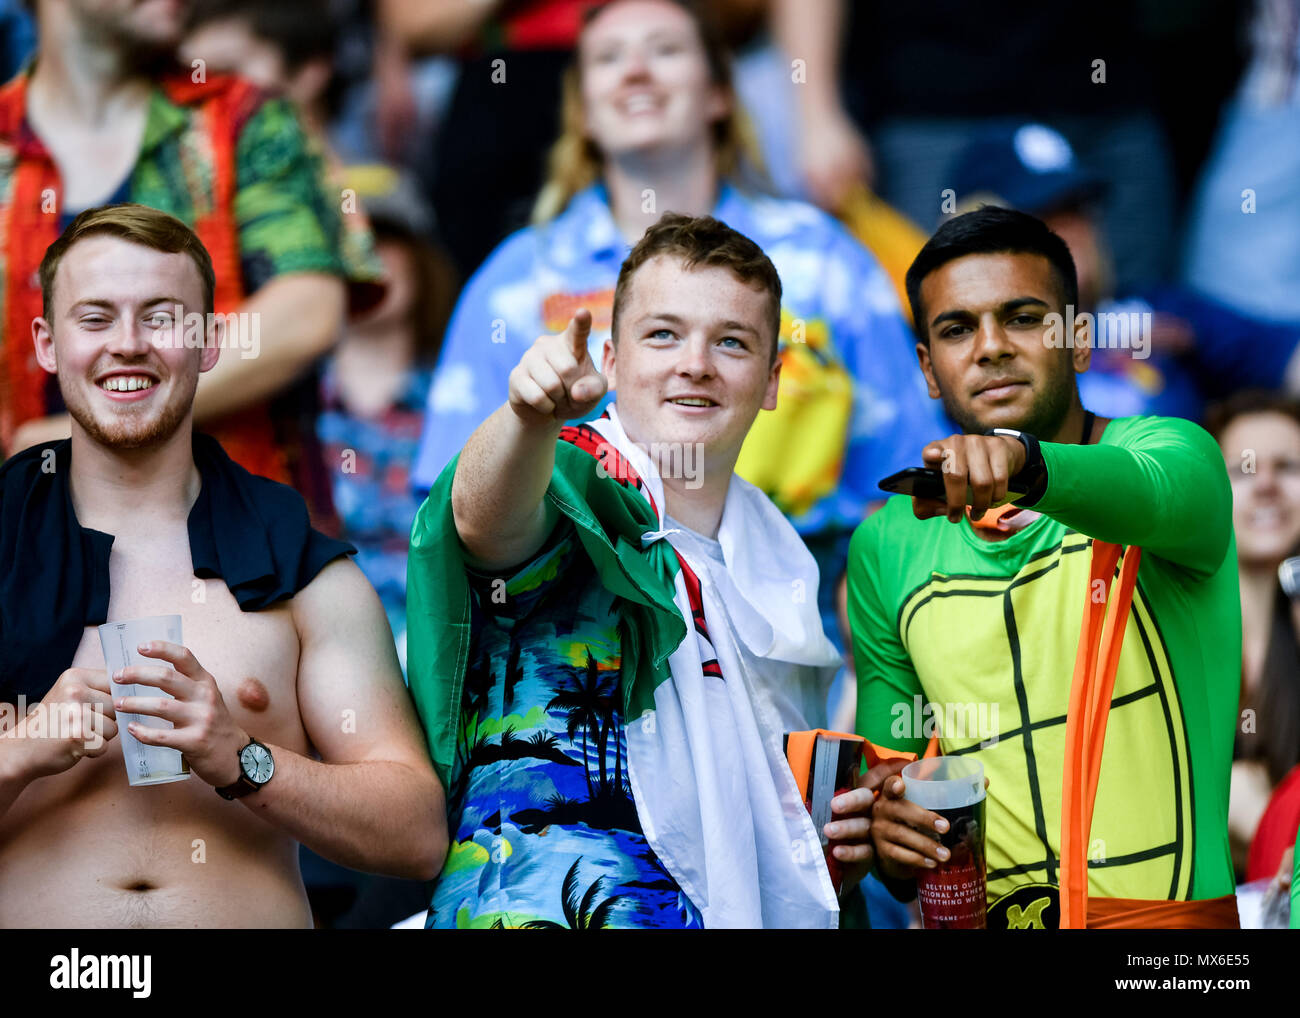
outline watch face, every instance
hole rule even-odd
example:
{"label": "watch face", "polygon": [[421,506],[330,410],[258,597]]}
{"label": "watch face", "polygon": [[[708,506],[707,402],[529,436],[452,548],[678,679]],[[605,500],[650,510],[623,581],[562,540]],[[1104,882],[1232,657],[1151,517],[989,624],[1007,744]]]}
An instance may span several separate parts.
{"label": "watch face", "polygon": [[1278,571],[1280,583],[1285,593],[1292,599],[1300,599],[1300,556],[1285,559],[1280,565]]}
{"label": "watch face", "polygon": [[245,774],[249,780],[259,785],[263,785],[272,777],[274,769],[273,759],[266,747],[254,742],[245,747],[240,753],[240,762]]}

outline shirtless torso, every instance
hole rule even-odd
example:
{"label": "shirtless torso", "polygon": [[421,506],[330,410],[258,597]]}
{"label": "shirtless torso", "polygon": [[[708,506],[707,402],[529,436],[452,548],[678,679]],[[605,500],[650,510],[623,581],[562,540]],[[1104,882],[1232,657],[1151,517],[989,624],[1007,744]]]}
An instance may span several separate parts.
{"label": "shirtless torso", "polygon": [[[237,801],[226,801],[196,775],[168,785],[129,787],[118,738],[104,755],[83,759],[66,772],[32,781],[0,821],[0,927],[310,927],[311,915],[299,870],[297,842]],[[260,741],[310,754],[296,690],[300,644],[292,599],[260,612],[242,612],[223,580],[194,578],[186,526],[153,522],[139,533],[117,533],[110,559],[110,620],[181,613],[185,643],[215,678],[236,722]],[[102,669],[105,665],[96,629],[87,627],[77,650],[73,666]]]}
{"label": "shirtless torso", "polygon": [[[214,329],[201,347],[179,338],[184,308],[210,307],[211,297],[197,238],[171,216],[142,207],[90,209],[75,221],[46,294],[51,318],[33,321],[33,344],[43,370],[56,374],[72,420],[66,491],[79,526],[115,536],[109,560],[109,620],[180,613],[184,646],[154,645],[155,664],[131,666],[137,689],[128,712],[171,714],[177,728],[144,737],[182,749],[192,765],[188,780],[149,787],[128,786],[119,737],[105,743],[48,735],[24,717],[0,734],[0,927],[309,926],[311,917],[297,862],[298,843],[355,869],[420,880],[434,879],[447,852],[445,801],[410,699],[380,600],[356,564],[312,536],[275,538],[285,551],[268,566],[297,593],[265,610],[244,613],[222,579],[198,580],[193,574],[187,523],[208,476],[220,477],[213,440],[194,436],[192,402],[199,375],[214,368],[222,351]],[[49,705],[112,708],[97,630],[89,627],[46,697]],[[226,541],[272,539],[259,512],[299,512],[231,475],[223,482],[253,514],[221,517]],[[270,748],[275,774],[265,786],[235,801],[224,801],[213,789],[236,782],[238,753],[252,737]],[[5,519],[13,520],[36,488],[22,480],[36,459],[29,456],[5,482]],[[175,691],[177,703],[158,707],[158,683]],[[5,533],[5,554],[33,536]]]}

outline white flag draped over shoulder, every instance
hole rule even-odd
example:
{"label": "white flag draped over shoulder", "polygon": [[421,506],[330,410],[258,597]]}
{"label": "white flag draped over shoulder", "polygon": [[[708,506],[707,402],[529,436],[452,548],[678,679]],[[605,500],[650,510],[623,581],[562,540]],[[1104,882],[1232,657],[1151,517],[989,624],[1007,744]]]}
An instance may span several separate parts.
{"label": "white flag draped over shoulder", "polygon": [[[790,524],[760,490],[733,475],[718,536],[727,569],[718,569],[674,547],[683,566],[676,578],[676,604],[687,623],[688,634],[669,660],[671,678],[655,688],[654,711],[626,720],[630,783],[644,833],[665,867],[702,914],[706,928],[836,928],[839,909],[818,838],[783,752],[781,719],[772,703],[780,688],[811,668],[832,675],[841,658],[824,634],[817,604],[818,566]],[[627,438],[612,405],[607,416],[588,423],[638,473],[660,525],[642,541],[673,540],[674,531],[664,531],[664,488],[651,458]]]}

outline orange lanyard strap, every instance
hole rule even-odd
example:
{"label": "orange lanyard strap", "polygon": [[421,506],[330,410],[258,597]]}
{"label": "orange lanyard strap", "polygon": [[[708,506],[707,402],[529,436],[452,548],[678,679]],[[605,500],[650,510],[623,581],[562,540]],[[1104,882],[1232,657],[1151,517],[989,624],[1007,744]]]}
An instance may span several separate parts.
{"label": "orange lanyard strap", "polygon": [[1088,902],[1087,929],[1239,929],[1240,923],[1237,900],[1234,893],[1219,898],[1185,901],[1149,900],[1093,897]]}
{"label": "orange lanyard strap", "polygon": [[1120,546],[1094,540],[1086,599],[1068,709],[1061,812],[1060,928],[1085,929],[1088,910],[1087,854],[1106,728],[1115,678],[1142,551],[1131,545],[1123,558],[1117,585],[1113,582],[1121,551]]}

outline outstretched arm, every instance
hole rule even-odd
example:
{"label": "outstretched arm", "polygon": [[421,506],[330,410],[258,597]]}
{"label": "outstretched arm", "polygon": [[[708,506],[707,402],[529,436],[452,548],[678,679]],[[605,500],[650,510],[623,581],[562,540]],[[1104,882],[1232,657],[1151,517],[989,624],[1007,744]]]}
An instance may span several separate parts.
{"label": "outstretched arm", "polygon": [[[1215,572],[1224,562],[1231,535],[1231,489],[1222,454],[1214,440],[1201,427],[1180,418],[1149,418],[1130,423],[1123,444],[1040,443],[1047,474],[1046,490],[1031,508],[1097,540],[1136,546],[1202,577]],[[1024,466],[1025,452],[1017,439],[1001,436],[954,435],[930,443],[922,452],[924,463],[943,472],[947,502],[914,498],[914,512],[920,519],[945,514],[952,523],[960,521],[970,492],[972,515],[978,517],[990,506],[1005,503],[1009,479]]]}
{"label": "outstretched arm", "polygon": [[564,421],[587,414],[604,395],[608,387],[591,360],[587,347],[592,315],[580,309],[563,334],[539,337],[510,374],[509,399],[472,434],[457,464],[452,490],[452,506],[459,539],[475,563],[485,568],[502,568],[520,563],[540,548],[555,523],[555,510],[544,501],[554,468],[556,441]]}
{"label": "outstretched arm", "polygon": [[1134,545],[1200,575],[1212,574],[1225,561],[1231,533],[1232,494],[1221,450],[1211,436],[1196,424],[1175,417],[1139,422],[1132,427],[1139,430],[1124,446],[1042,443],[1048,474],[1047,490],[1033,508],[1090,537],[1118,544]]}

